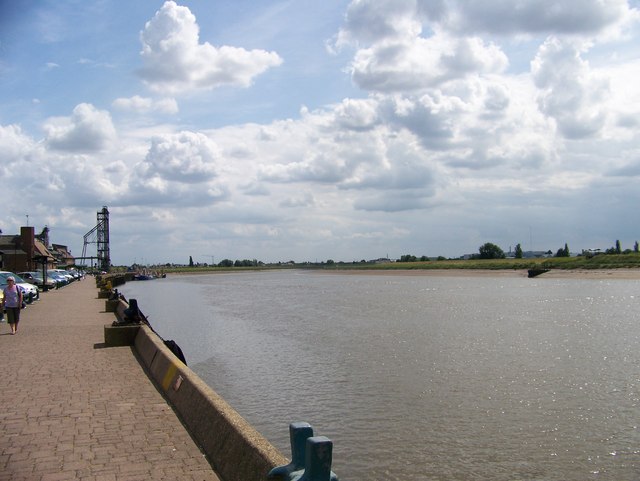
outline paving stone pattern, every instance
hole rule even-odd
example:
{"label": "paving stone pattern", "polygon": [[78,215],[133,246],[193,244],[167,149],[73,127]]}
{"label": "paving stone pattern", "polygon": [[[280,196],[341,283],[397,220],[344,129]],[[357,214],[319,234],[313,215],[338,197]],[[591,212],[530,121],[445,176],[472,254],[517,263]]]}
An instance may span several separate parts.
{"label": "paving stone pattern", "polygon": [[105,348],[103,325],[113,322],[113,314],[105,312],[105,299],[98,299],[94,279],[90,277],[61,289],[41,294],[41,299],[22,311],[18,334],[12,336],[7,322],[0,324],[0,476],[0,480],[25,481],[85,480],[100,481],[177,480],[219,480],[210,465],[170,407],[147,376],[130,347]]}

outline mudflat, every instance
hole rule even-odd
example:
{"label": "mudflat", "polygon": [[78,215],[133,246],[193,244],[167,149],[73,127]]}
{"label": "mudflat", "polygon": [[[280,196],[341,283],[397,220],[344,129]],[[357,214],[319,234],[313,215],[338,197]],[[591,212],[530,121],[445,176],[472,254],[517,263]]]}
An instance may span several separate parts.
{"label": "mudflat", "polygon": [[[313,271],[324,274],[363,275],[424,276],[461,277],[528,277],[528,271],[520,269],[440,269],[332,269]],[[537,279],[552,278],[597,279],[640,279],[640,268],[621,268],[619,269],[552,269],[547,272],[536,277]]]}

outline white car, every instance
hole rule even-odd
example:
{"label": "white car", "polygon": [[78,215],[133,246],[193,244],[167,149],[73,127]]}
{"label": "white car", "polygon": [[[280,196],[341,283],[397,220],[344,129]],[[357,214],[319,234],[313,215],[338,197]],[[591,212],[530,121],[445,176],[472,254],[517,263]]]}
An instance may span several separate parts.
{"label": "white car", "polygon": [[55,273],[60,276],[65,277],[68,281],[68,283],[72,283],[75,279],[74,275],[70,273],[70,272],[63,269],[50,269],[49,272],[51,272]]}

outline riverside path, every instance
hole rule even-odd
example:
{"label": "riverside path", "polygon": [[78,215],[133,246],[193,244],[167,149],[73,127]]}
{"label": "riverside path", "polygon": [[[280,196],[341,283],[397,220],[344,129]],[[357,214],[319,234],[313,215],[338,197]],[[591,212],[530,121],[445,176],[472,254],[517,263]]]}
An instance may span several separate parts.
{"label": "riverside path", "polygon": [[22,311],[18,334],[12,336],[7,323],[0,325],[0,480],[25,481],[81,480],[102,481],[168,480],[219,480],[210,465],[170,407],[151,382],[130,347],[104,347],[104,326],[115,319],[113,313],[105,313],[105,299],[100,299],[92,277],[58,290],[42,293],[41,298]]}

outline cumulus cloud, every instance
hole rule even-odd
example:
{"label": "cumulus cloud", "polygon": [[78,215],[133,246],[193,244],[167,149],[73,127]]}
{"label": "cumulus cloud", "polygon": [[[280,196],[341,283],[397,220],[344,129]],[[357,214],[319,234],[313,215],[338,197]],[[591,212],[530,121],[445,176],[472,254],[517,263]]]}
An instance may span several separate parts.
{"label": "cumulus cloud", "polygon": [[378,115],[376,102],[371,99],[344,99],[342,103],[335,108],[335,120],[338,126],[350,130],[365,131],[374,127],[379,120]]}
{"label": "cumulus cloud", "polygon": [[357,52],[351,66],[352,78],[357,85],[366,90],[385,92],[407,92],[436,87],[444,82],[474,74],[500,73],[508,66],[508,59],[499,47],[491,43],[487,43],[479,38],[455,38],[444,35],[435,35],[428,38],[416,37],[400,42],[381,42]]}
{"label": "cumulus cloud", "polygon": [[572,41],[562,40],[551,36],[540,48],[538,53],[532,63],[532,72],[536,86],[541,89],[539,103],[541,111],[555,119],[561,132],[568,138],[579,138],[597,134],[604,125],[606,118],[606,113],[603,105],[608,96],[609,84],[607,79],[596,76],[590,69],[588,63],[581,59],[581,48]]}
{"label": "cumulus cloud", "polygon": [[343,158],[336,157],[327,153],[311,153],[301,158],[303,160],[286,163],[277,163],[265,165],[261,165],[258,171],[260,179],[276,183],[311,182],[327,183],[334,184],[342,181],[348,168]]}
{"label": "cumulus cloud", "polygon": [[82,103],[75,107],[70,117],[60,117],[48,119],[43,127],[46,134],[46,142],[52,149],[75,152],[92,152],[106,149],[116,137],[116,132],[109,112],[97,110],[92,104]]}
{"label": "cumulus cloud", "polygon": [[[362,160],[354,170],[353,174],[338,186],[343,189],[373,190],[385,192],[395,191],[400,192],[414,192],[413,198],[423,198],[430,197],[434,194],[437,163],[432,161],[419,146],[410,142],[410,137],[406,135],[399,135],[396,139],[379,140],[379,144],[384,142],[384,151],[378,146],[367,154],[368,161]],[[378,158],[373,157],[375,151],[378,154]]]}
{"label": "cumulus cloud", "polygon": [[[338,35],[335,43],[340,49],[351,44],[357,48],[349,68],[354,83],[366,91],[387,94],[415,95],[444,87],[450,82],[482,76],[498,75],[504,72],[509,64],[508,57],[497,44],[476,36],[458,36],[448,33],[446,29],[436,25],[433,29],[426,26],[429,15],[442,18],[451,6],[445,2],[432,2],[426,5],[416,1],[401,2],[365,0],[355,0],[350,4],[345,24]],[[502,103],[507,102],[503,97]]]}
{"label": "cumulus cloud", "polygon": [[510,105],[509,91],[502,85],[494,84],[488,86],[487,89],[484,102],[484,106],[486,110],[486,115],[493,115],[504,111]]}
{"label": "cumulus cloud", "polygon": [[217,146],[204,134],[184,131],[174,135],[159,136],[152,139],[150,148],[144,160],[136,169],[140,176],[147,179],[153,179],[151,182],[161,186],[166,182],[181,182],[191,184],[206,182],[214,178],[217,174]]}
{"label": "cumulus cloud", "polygon": [[454,139],[458,126],[457,121],[466,110],[465,104],[459,97],[443,95],[438,91],[418,97],[388,97],[382,104],[385,114],[385,119],[397,127],[406,129],[414,134],[425,148],[439,150],[450,147]]}
{"label": "cumulus cloud", "polygon": [[0,171],[0,178],[14,178],[10,185],[19,183],[22,187],[20,191],[16,191],[13,195],[33,195],[31,207],[53,205],[89,206],[99,202],[110,201],[123,192],[123,179],[120,171],[116,172],[109,169],[121,163],[102,157],[103,153],[95,151],[85,153],[53,149],[49,144],[38,141],[25,134],[18,126],[0,126],[0,146],[5,163]]}
{"label": "cumulus cloud", "polygon": [[179,6],[174,1],[167,1],[147,24],[141,34],[143,48],[141,55],[145,66],[139,71],[143,79],[153,90],[175,94],[200,90],[208,90],[227,85],[245,87],[250,86],[255,77],[272,67],[280,65],[283,61],[277,53],[257,49],[251,50],[230,46],[216,47],[207,42],[200,43],[198,26],[195,17],[187,7]]}
{"label": "cumulus cloud", "polygon": [[[501,74],[509,64],[507,55],[495,41],[503,36],[570,35],[592,39],[629,26],[640,17],[638,11],[630,8],[626,0],[584,0],[578,9],[572,0],[533,2],[515,2],[506,0],[408,0],[400,3],[389,0],[353,0],[348,8],[345,23],[335,39],[334,47],[356,46],[356,51],[350,69],[354,82],[364,90],[382,92],[405,92],[438,87],[444,82],[474,75]],[[493,35],[494,40],[479,37],[486,34]]]}
{"label": "cumulus cloud", "polygon": [[[422,12],[428,19],[451,31],[464,34],[474,33],[509,34],[596,34],[618,24],[623,24],[632,13],[626,0],[582,0],[578,6],[574,0],[546,0],[533,2],[506,0],[444,0],[436,2],[429,0],[417,0],[418,11]],[[435,7],[428,4],[435,3]]]}
{"label": "cumulus cloud", "polygon": [[[609,77],[590,66],[585,56],[597,43],[612,40],[606,34],[630,26],[638,17],[638,11],[631,8],[625,0],[587,0],[578,8],[569,0],[546,2],[515,2],[504,0],[410,0],[398,3],[391,0],[353,0],[349,5],[343,26],[336,37],[334,45],[339,48],[355,47],[349,69],[354,83],[368,93],[374,115],[369,115],[370,122],[354,123],[366,128],[385,126],[391,132],[410,132],[425,149],[435,152],[442,164],[459,169],[536,169],[557,159],[557,147],[553,147],[551,137],[557,132],[569,139],[580,139],[602,134],[607,125],[627,126],[632,116],[622,110],[611,112]],[[531,59],[531,71],[516,77],[508,71],[511,54],[521,55],[512,42],[535,39],[541,43],[538,52]],[[349,113],[355,110],[346,100],[336,112],[336,120],[359,118]]]}
{"label": "cumulus cloud", "polygon": [[411,38],[419,35],[422,29],[421,19],[415,15],[417,6],[414,1],[407,1],[399,2],[395,0],[355,0],[350,3],[345,16],[345,24],[338,34],[335,44],[339,47],[352,43],[373,43],[388,40],[395,41],[406,37]]}
{"label": "cumulus cloud", "polygon": [[[326,110],[305,113],[303,121],[293,125],[286,123],[273,124],[271,128],[271,139],[263,146],[256,146],[255,150],[260,152],[261,165],[258,170],[256,182],[261,185],[267,183],[309,185],[332,187],[343,193],[349,191],[354,193],[354,199],[370,195],[357,192],[378,192],[381,198],[387,198],[385,192],[402,192],[413,189],[413,194],[400,202],[394,202],[393,211],[417,208],[426,204],[424,200],[434,196],[437,168],[410,132],[396,130],[383,125],[375,126],[378,118],[384,123],[380,113],[380,106],[372,100],[353,102],[344,102]],[[358,128],[344,128],[345,117],[351,120],[351,114],[356,119],[365,120],[356,124]],[[321,138],[316,138],[317,130],[309,130],[309,126],[322,126],[324,134]],[[268,146],[274,143],[279,147],[270,155]],[[226,142],[233,142],[233,137],[225,131]],[[297,142],[287,143],[288,137],[295,138]],[[280,186],[277,191],[288,190],[287,186]],[[353,205],[352,201],[342,200],[343,204]],[[283,202],[290,206],[290,196]],[[378,210],[371,205],[368,210]],[[359,128],[363,124],[368,128]]]}
{"label": "cumulus cloud", "polygon": [[17,125],[10,125],[4,126],[0,125],[0,148],[3,158],[3,167],[0,171],[0,175],[13,172],[12,165],[19,162],[21,163],[28,157],[30,152],[34,149],[35,145],[32,139],[22,131],[21,127]]}
{"label": "cumulus cloud", "polygon": [[129,111],[144,114],[158,112],[156,113],[174,114],[178,112],[178,106],[176,100],[173,98],[152,99],[152,98],[137,96],[138,95],[128,98],[117,98],[112,104],[114,108],[125,111]]}

